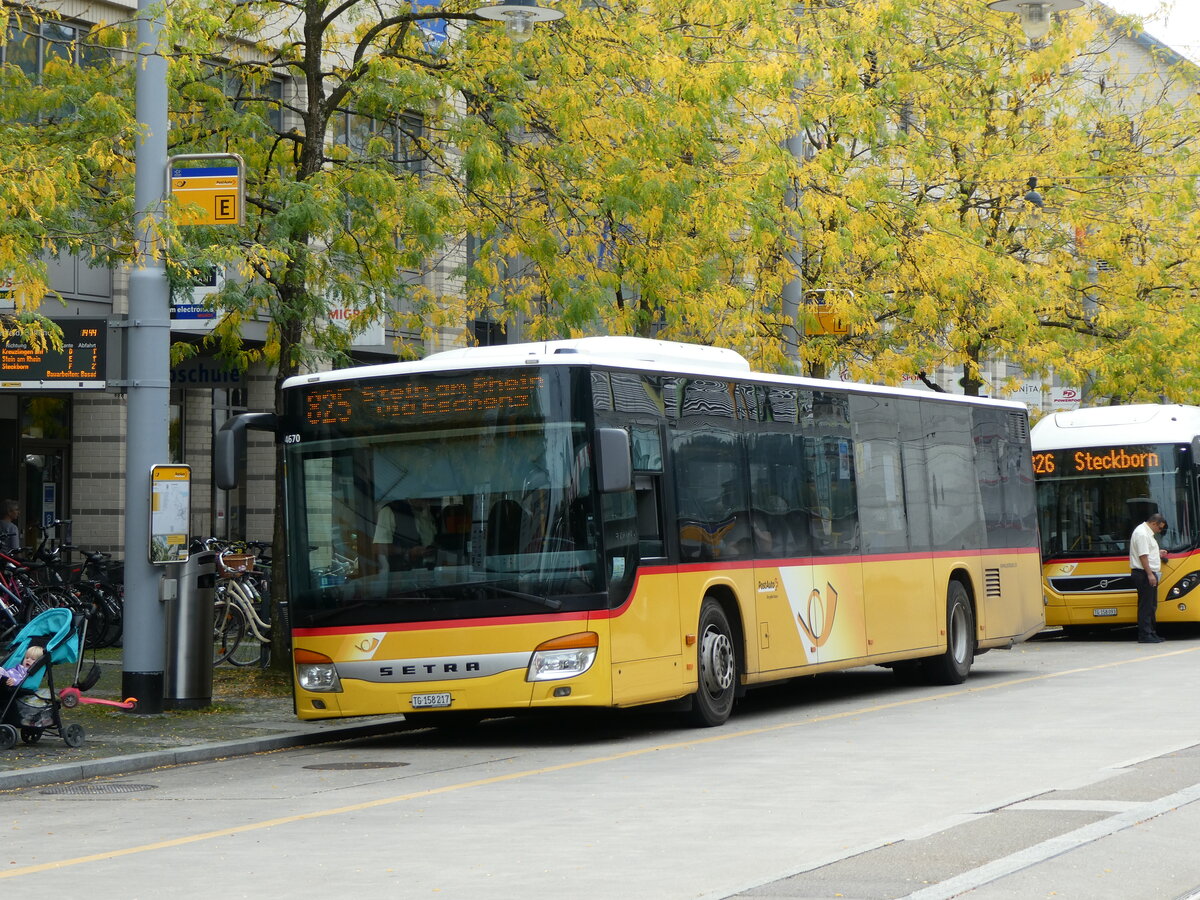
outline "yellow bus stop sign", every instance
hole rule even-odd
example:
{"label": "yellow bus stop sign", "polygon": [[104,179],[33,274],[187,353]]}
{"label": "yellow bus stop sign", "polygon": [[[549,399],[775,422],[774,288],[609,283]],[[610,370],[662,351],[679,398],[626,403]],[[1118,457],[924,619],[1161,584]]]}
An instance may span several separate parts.
{"label": "yellow bus stop sign", "polygon": [[169,181],[171,192],[177,203],[176,223],[182,225],[243,224],[241,172],[238,166],[213,166],[193,168],[171,167]]}

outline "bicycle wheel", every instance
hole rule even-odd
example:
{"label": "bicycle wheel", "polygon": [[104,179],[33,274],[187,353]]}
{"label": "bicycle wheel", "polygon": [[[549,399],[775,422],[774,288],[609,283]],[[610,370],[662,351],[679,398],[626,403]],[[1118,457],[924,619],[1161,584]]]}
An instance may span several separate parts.
{"label": "bicycle wheel", "polygon": [[261,620],[262,601],[255,585],[245,577],[228,582],[229,598],[234,599],[244,617],[246,629],[243,639],[237,650],[229,655],[228,660],[234,666],[247,666],[269,662],[270,644],[270,628]]}
{"label": "bicycle wheel", "polygon": [[92,587],[97,592],[105,612],[105,631],[99,637],[98,647],[110,647],[118,645],[121,641],[123,629],[123,616],[122,599],[117,589],[96,582]]}
{"label": "bicycle wheel", "polygon": [[74,609],[85,614],[87,625],[85,647],[89,649],[96,649],[105,645],[103,639],[108,630],[108,616],[102,599],[99,594],[92,590],[89,585],[80,584],[73,587],[75,600]]}
{"label": "bicycle wheel", "polygon": [[225,661],[236,652],[246,632],[246,621],[241,609],[227,598],[221,598],[214,604],[214,665]]}
{"label": "bicycle wheel", "polygon": [[270,648],[269,644],[264,645],[250,629],[247,629],[243,639],[229,655],[227,661],[232,665],[242,667],[261,664],[263,660],[264,646],[268,663]]}

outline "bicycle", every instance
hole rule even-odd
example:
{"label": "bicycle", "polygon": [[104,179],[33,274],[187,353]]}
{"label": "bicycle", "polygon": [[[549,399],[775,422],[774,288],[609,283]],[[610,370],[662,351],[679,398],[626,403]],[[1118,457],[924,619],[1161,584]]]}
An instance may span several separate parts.
{"label": "bicycle", "polygon": [[214,604],[214,664],[226,662],[236,666],[268,665],[270,660],[271,626],[269,619],[269,588],[263,573],[255,569],[257,559],[253,553],[246,552],[247,545],[239,543],[225,543],[211,538],[204,542],[206,549],[215,550],[218,579]]}

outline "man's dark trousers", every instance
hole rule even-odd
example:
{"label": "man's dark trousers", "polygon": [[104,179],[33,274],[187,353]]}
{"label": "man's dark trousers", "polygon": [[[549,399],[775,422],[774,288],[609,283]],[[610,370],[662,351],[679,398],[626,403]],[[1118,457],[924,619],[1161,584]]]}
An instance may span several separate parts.
{"label": "man's dark trousers", "polygon": [[1131,573],[1138,597],[1138,639],[1142,640],[1156,636],[1156,622],[1158,585],[1150,585],[1148,575],[1143,569],[1132,569]]}

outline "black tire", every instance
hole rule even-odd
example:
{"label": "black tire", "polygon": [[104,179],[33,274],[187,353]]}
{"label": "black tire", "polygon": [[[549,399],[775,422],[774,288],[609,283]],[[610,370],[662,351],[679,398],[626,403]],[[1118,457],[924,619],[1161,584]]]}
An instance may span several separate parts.
{"label": "black tire", "polygon": [[213,652],[214,665],[223,662],[236,652],[246,633],[246,622],[242,610],[234,603],[222,599],[217,601],[214,607]]}
{"label": "black tire", "polygon": [[81,725],[76,723],[67,726],[63,731],[63,740],[70,748],[77,748],[83,745],[85,741],[86,735],[85,728]]}
{"label": "black tire", "polygon": [[16,745],[18,738],[18,733],[15,727],[7,724],[0,724],[0,750],[7,750],[11,749]]}
{"label": "black tire", "polygon": [[32,745],[37,743],[40,739],[43,732],[41,728],[26,727],[22,727],[20,735],[21,739],[25,744]]}
{"label": "black tire", "polygon": [[[102,648],[115,646],[121,639],[123,625],[121,600],[120,596],[113,588],[97,583],[89,585],[104,612],[104,626],[102,631],[98,631],[95,637],[95,647]],[[89,642],[93,636],[89,634]]]}
{"label": "black tire", "polygon": [[974,658],[975,642],[975,617],[965,585],[958,581],[950,581],[947,592],[946,617],[947,649],[942,655],[926,660],[924,665],[927,679],[931,684],[953,685],[963,683],[967,678]]}
{"label": "black tire", "polygon": [[77,585],[74,589],[76,596],[75,610],[84,613],[86,620],[86,630],[85,649],[97,649],[104,646],[103,640],[109,629],[108,614],[101,596],[86,585]]}
{"label": "black tire", "polygon": [[728,619],[722,606],[715,598],[708,596],[702,603],[698,625],[697,660],[698,689],[692,697],[688,718],[691,724],[702,727],[718,726],[727,721],[732,711],[738,684],[738,654]]}

